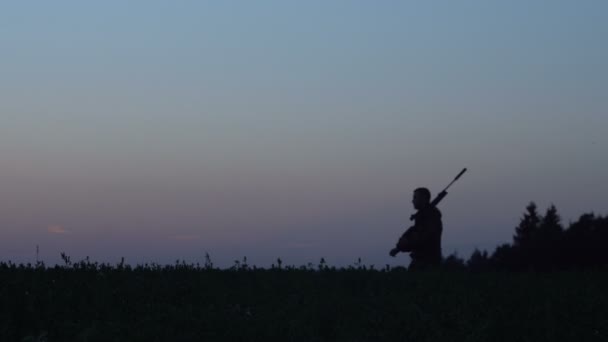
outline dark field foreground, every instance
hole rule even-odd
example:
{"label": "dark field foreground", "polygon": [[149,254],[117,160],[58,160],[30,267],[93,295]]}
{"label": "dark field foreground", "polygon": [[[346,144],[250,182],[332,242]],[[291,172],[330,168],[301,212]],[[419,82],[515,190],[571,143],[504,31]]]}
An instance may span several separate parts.
{"label": "dark field foreground", "polygon": [[360,269],[330,270],[281,269],[263,270],[237,269],[224,271],[186,266],[158,267],[111,267],[83,264],[68,267],[38,268],[0,264],[0,341],[360,341],[608,341],[608,272],[569,272],[538,274],[512,273],[473,273],[447,271],[412,274],[402,270],[374,271]]}

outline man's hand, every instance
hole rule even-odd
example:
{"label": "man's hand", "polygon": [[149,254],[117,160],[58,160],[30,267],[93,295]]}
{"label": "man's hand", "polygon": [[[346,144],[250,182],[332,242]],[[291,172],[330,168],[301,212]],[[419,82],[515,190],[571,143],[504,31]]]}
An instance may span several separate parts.
{"label": "man's hand", "polygon": [[391,257],[395,257],[399,252],[400,251],[396,248],[393,248],[389,253],[389,254]]}

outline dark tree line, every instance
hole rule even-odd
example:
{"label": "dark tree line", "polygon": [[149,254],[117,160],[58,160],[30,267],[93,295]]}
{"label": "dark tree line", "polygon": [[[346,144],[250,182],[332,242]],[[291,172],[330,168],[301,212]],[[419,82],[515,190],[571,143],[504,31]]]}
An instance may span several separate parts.
{"label": "dark tree line", "polygon": [[468,269],[472,271],[486,271],[490,270],[509,271],[541,271],[608,268],[608,216],[604,217],[589,213],[581,215],[577,221],[571,223],[565,229],[555,205],[551,205],[546,211],[544,215],[539,214],[535,203],[531,202],[528,206],[515,231],[512,244],[505,244],[498,246],[492,254],[485,251],[475,250],[467,261],[460,259],[455,255],[451,255],[444,259],[444,264],[447,268],[458,269]]}

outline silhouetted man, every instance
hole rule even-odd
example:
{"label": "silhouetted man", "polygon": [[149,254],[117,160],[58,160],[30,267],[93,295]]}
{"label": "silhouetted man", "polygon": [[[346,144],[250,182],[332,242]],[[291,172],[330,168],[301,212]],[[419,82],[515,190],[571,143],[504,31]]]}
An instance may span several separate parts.
{"label": "silhouetted man", "polygon": [[441,239],[442,229],[441,212],[435,207],[430,205],[431,195],[429,190],[425,188],[419,188],[414,191],[412,203],[417,212],[415,218],[415,225],[408,229],[399,240],[395,248],[390,251],[390,255],[394,257],[398,252],[410,252],[411,261],[409,269],[414,270],[426,269],[440,265],[442,257],[441,252]]}

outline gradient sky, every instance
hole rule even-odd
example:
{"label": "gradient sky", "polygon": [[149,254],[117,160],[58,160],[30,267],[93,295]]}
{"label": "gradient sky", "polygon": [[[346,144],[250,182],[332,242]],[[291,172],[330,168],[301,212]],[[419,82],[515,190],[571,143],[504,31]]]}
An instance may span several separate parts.
{"label": "gradient sky", "polygon": [[425,185],[436,195],[464,166],[470,169],[440,206],[444,216],[443,252],[468,257],[475,247],[493,250],[497,244],[509,242],[528,201],[536,201],[541,211],[554,202],[566,223],[589,211],[607,215],[608,173],[608,2],[604,1],[524,1],[105,1],[2,2],[0,10],[0,260],[34,261],[36,244],[44,261],[56,262],[62,250],[77,260],[89,256],[95,260],[116,262],[125,255],[127,262],[203,261],[207,251],[218,265],[227,266],[244,256],[259,266],[268,266],[279,256],[288,264],[317,263],[322,256],[333,265],[351,264],[360,256],[365,264],[408,264],[406,255],[391,259],[387,253],[410,223],[412,189]]}

